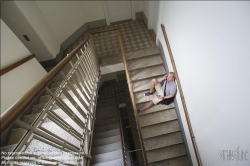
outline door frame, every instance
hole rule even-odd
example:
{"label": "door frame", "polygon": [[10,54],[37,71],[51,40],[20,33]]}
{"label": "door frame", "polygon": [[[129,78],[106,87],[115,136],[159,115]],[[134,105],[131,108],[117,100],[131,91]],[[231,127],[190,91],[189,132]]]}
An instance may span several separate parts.
{"label": "door frame", "polygon": [[[109,18],[107,5],[105,0],[102,0],[102,2],[104,13],[106,20],[107,25],[110,25],[110,19]],[[131,8],[132,21],[133,20],[135,20],[136,19],[135,14],[135,1],[131,0],[130,0]]]}

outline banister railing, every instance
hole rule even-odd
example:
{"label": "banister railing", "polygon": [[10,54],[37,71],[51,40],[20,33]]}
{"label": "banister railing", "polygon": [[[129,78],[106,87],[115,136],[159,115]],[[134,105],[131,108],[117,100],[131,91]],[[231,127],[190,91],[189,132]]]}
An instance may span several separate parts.
{"label": "banister railing", "polygon": [[194,134],[192,128],[190,120],[188,113],[186,104],[180,82],[178,75],[177,69],[175,64],[173,56],[169,42],[167,36],[166,32],[165,27],[162,23],[161,26],[164,37],[168,51],[173,68],[176,77],[176,81],[178,88],[178,89],[181,99],[183,108],[185,115],[186,120],[188,125],[189,132],[192,142],[193,147],[195,154],[198,165],[200,166],[202,165],[201,160],[199,155],[198,150],[196,143]]}
{"label": "banister railing", "polygon": [[[61,163],[68,165],[86,165],[92,157],[90,156],[91,148],[91,143],[95,118],[96,101],[97,97],[100,71],[97,54],[94,45],[94,41],[88,31],[86,39],[82,42],[30,90],[9,110],[1,116],[1,164],[15,163],[21,165],[25,163],[32,163],[37,162],[44,165],[57,165]],[[48,155],[49,151],[53,154]]]}
{"label": "banister railing", "polygon": [[32,88],[27,92],[25,94],[18,102],[7,111],[3,114],[1,116],[1,120],[0,118],[1,124],[0,133],[2,134],[8,127],[8,126],[14,122],[14,121],[32,101],[48,84],[62,69],[73,57],[82,47],[84,45],[85,45],[90,38],[89,34],[86,39],[79,44],[76,48],[61,61],[45,76]]}
{"label": "banister railing", "polygon": [[35,57],[35,54],[31,54],[33,55],[28,56],[21,60],[5,68],[0,71],[0,76],[4,75],[5,74],[19,66],[32,59]]}
{"label": "banister railing", "polygon": [[142,150],[143,158],[144,158],[144,162],[146,165],[147,166],[148,164],[145,148],[143,140],[142,133],[140,127],[136,105],[136,104],[133,92],[132,85],[129,75],[128,67],[125,54],[122,40],[121,36],[120,29],[115,27],[116,28],[112,28],[101,30],[96,30],[91,32],[91,34],[105,33],[106,32],[113,31],[117,31],[119,45],[120,45],[121,54],[122,56],[125,70],[127,82],[129,88],[130,98],[131,96],[132,105],[134,112],[136,123],[138,128],[140,141]]}
{"label": "banister railing", "polygon": [[129,74],[128,67],[124,51],[124,49],[121,36],[120,31],[120,29],[117,29],[118,37],[121,51],[124,64],[124,66],[126,74],[127,81],[129,88],[130,95],[132,103],[132,105],[134,112],[136,123],[137,127],[138,127],[140,142],[141,142],[141,146],[144,159],[144,162],[146,166],[148,165],[147,157],[146,153],[143,139],[139,121],[138,116],[136,104],[133,92],[132,85]]}

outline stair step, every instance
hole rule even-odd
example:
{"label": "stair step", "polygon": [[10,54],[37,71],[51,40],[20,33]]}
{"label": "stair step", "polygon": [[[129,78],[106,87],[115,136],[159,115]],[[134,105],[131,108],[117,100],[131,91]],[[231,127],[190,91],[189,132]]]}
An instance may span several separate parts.
{"label": "stair step", "polygon": [[[13,151],[16,147],[18,144],[13,144],[11,145],[0,147],[0,151],[3,152],[13,152]],[[9,156],[8,153],[7,156]]]}
{"label": "stair step", "polygon": [[17,129],[13,129],[12,128],[11,133],[9,137],[9,140],[7,144],[8,145],[17,144],[25,135],[28,130],[27,130],[23,128],[15,128]]}
{"label": "stair step", "polygon": [[111,119],[101,120],[99,122],[99,120],[95,122],[95,127],[104,126],[104,125],[108,125],[116,123],[118,123],[118,118],[116,117]]}
{"label": "stair step", "polygon": [[[176,108],[175,107],[174,103],[172,103],[168,105],[163,105],[159,103],[160,104],[155,105],[152,107],[146,110],[141,112],[138,114],[139,116],[151,113],[160,111],[170,109]],[[146,103],[139,103],[141,104],[137,104],[137,109],[141,109],[145,104]]]}
{"label": "stair step", "polygon": [[121,135],[115,135],[117,136],[105,137],[107,138],[97,139],[93,140],[92,145],[92,147],[102,146],[110,144],[119,142],[121,141],[120,136]]}
{"label": "stair step", "polygon": [[163,64],[163,62],[160,55],[156,55],[152,56],[149,56],[142,58],[137,59],[129,61],[128,62],[128,70],[130,71],[143,68],[150,67],[158,65]]}
{"label": "stair step", "polygon": [[51,88],[58,88],[61,84],[61,82],[56,82],[51,84]]}
{"label": "stair step", "polygon": [[116,103],[116,99],[114,98],[110,98],[112,99],[102,99],[104,100],[99,99],[97,100],[97,104],[101,104],[111,102],[112,104],[112,102]]}
{"label": "stair step", "polygon": [[97,108],[100,108],[109,106],[116,105],[116,101],[110,101],[101,103],[100,102],[98,103],[97,101]]}
{"label": "stair step", "polygon": [[146,152],[148,161],[148,163],[151,163],[172,158],[173,158],[185,155],[186,153],[185,148],[183,144],[177,144],[179,145],[168,146],[170,147],[165,147],[160,149],[156,149],[151,151]]}
{"label": "stair step", "polygon": [[99,163],[95,164],[91,164],[90,166],[124,166],[124,164],[123,159],[116,159],[118,160],[114,160],[106,162]]}
{"label": "stair step", "polygon": [[95,127],[94,130],[95,133],[100,132],[109,131],[110,130],[119,129],[119,123],[114,123],[116,124],[104,125],[106,126]]}
{"label": "stair step", "polygon": [[116,142],[118,143],[114,143],[102,146],[94,147],[92,149],[91,154],[94,155],[105,153],[111,152],[114,151],[122,150],[122,147],[121,142]]}
{"label": "stair step", "polygon": [[47,103],[52,97],[50,95],[46,95],[44,96],[40,96],[39,100],[39,104]]}
{"label": "stair step", "polygon": [[[132,84],[134,94],[136,92],[145,91],[145,90],[149,91],[150,85],[152,78],[148,78],[148,79],[141,80],[139,81],[134,81]],[[158,77],[155,78],[157,79],[162,78],[162,76]]]}
{"label": "stair step", "polygon": [[146,152],[147,151],[156,149],[165,147],[176,144],[182,143],[183,141],[181,132],[174,132],[176,133],[165,134],[167,135],[162,135],[146,139],[144,139],[144,144]]}
{"label": "stair step", "polygon": [[123,159],[123,157],[122,150],[118,150],[120,151],[115,151],[102,154],[97,155],[93,155],[92,157],[91,164],[94,164],[106,162],[114,160]]}
{"label": "stair step", "polygon": [[115,130],[111,130],[103,132],[95,133],[93,137],[94,140],[98,139],[105,138],[113,136],[120,135],[120,133],[119,129],[113,129]]}
{"label": "stair step", "polygon": [[171,166],[188,166],[189,164],[186,156],[181,156],[179,157],[174,158],[167,160],[160,161],[158,162],[150,163],[149,166],[168,166],[166,165]]}
{"label": "stair step", "polygon": [[143,138],[144,139],[157,136],[160,135],[162,135],[178,131],[180,131],[180,127],[177,120],[172,121],[163,123],[161,123],[154,125],[143,127],[141,129],[142,134]]}
{"label": "stair step", "polygon": [[38,113],[39,113],[43,110],[47,103],[45,103],[41,104],[33,105],[31,113],[33,114]]}
{"label": "stair step", "polygon": [[178,118],[176,113],[174,109],[169,109],[171,110],[165,110],[152,113],[148,114],[146,114],[139,116],[140,126],[141,127],[143,127],[151,125],[160,123],[168,121],[174,120]]}
{"label": "stair step", "polygon": [[129,60],[135,59],[147,56],[160,54],[160,51],[158,47],[156,46],[154,47],[152,47],[136,51],[126,53],[125,56],[126,54],[126,59]]}
{"label": "stair step", "polygon": [[97,121],[109,119],[116,118],[118,117],[118,115],[117,111],[113,110],[107,110],[107,111],[100,113],[100,112],[96,115],[96,119]]}
{"label": "stair step", "polygon": [[28,124],[32,125],[35,120],[36,120],[39,115],[39,113],[35,113],[35,114],[26,115],[23,117],[23,121]]}
{"label": "stair step", "polygon": [[159,65],[157,66],[146,68],[135,70],[130,72],[130,75],[131,81],[136,81],[145,79],[149,78],[158,77],[163,75],[167,73],[166,72],[163,66],[164,65]]}

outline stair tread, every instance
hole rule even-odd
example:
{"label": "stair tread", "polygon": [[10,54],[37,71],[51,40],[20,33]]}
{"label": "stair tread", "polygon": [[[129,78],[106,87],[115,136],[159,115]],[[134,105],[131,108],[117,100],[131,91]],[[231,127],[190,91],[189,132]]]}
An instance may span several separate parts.
{"label": "stair tread", "polygon": [[[133,91],[134,92],[144,91],[147,90],[149,91],[149,89],[152,78],[148,78],[148,79],[141,80],[139,81],[135,81],[132,83]],[[158,77],[155,78],[157,79],[162,78],[162,76]]]}
{"label": "stair tread", "polygon": [[180,156],[186,155],[186,153],[185,149],[184,144],[179,144],[171,146],[158,149],[152,150],[153,151],[148,151],[146,152],[148,161],[148,163],[151,163],[172,158]]}
{"label": "stair tread", "polygon": [[115,143],[109,144],[101,146],[93,147],[91,151],[91,154],[94,155],[105,153],[111,152],[114,151],[122,150],[122,147],[121,142],[117,142]]}
{"label": "stair tread", "polygon": [[92,147],[102,146],[114,143],[119,142],[121,141],[120,136],[121,135],[117,135],[115,136],[108,137],[104,138],[98,139],[93,140],[92,145]]}
{"label": "stair tread", "polygon": [[139,116],[140,126],[143,127],[151,125],[160,123],[168,121],[174,120],[178,118],[176,113],[175,110],[176,109],[170,109],[168,110],[164,110],[148,114]]}
{"label": "stair tread", "polygon": [[18,144],[11,144],[13,145],[9,145],[1,147],[0,148],[1,152],[12,152]]}
{"label": "stair tread", "polygon": [[175,120],[173,121],[161,123],[154,125],[143,127],[141,127],[141,130],[143,138],[144,139],[157,136],[160,135],[166,134],[178,131],[180,131],[180,127],[177,120]]}
{"label": "stair tread", "polygon": [[24,136],[28,130],[23,128],[15,128],[17,129],[13,129],[12,128],[11,133],[9,137],[9,140],[7,144],[8,145],[17,144]]}
{"label": "stair tread", "polygon": [[135,70],[130,72],[130,75],[131,81],[135,81],[144,79],[152,77],[156,77],[166,74],[166,72],[163,66],[161,65],[157,65],[159,66],[155,66],[147,68],[146,68]]}
{"label": "stair tread", "polygon": [[95,164],[91,164],[90,166],[124,166],[124,164],[123,159],[116,159],[118,160],[114,160],[106,162],[99,163]]}
{"label": "stair tread", "polygon": [[126,53],[125,56],[126,54],[126,59],[129,60],[130,60],[143,57],[151,55],[160,54],[160,50],[159,49],[157,46],[153,46],[155,47],[152,47],[136,51]]}
{"label": "stair tread", "polygon": [[167,165],[172,166],[189,166],[188,160],[186,155],[184,156],[179,156],[181,157],[172,158],[167,160],[157,161],[159,162],[150,163],[149,166],[163,166]]}
{"label": "stair tread", "polygon": [[172,133],[158,136],[149,138],[148,139],[144,139],[144,144],[146,152],[147,151],[160,148],[170,146],[176,144],[182,143],[183,141],[182,135],[181,132],[174,132],[176,133]]}
{"label": "stair tread", "polygon": [[155,55],[153,56],[149,56],[142,58],[137,59],[129,61],[128,62],[128,70],[133,70],[142,68],[149,67],[161,64],[163,64],[163,62],[160,55]]}
{"label": "stair tread", "polygon": [[115,151],[101,154],[96,155],[92,155],[91,165],[92,164],[94,164],[106,162],[119,159],[123,159],[123,157],[122,150],[117,150],[119,151]]}
{"label": "stair tread", "polygon": [[116,129],[119,129],[119,123],[113,123],[115,124],[104,125],[99,127],[95,127],[94,129],[94,133],[102,132]]}
{"label": "stair tread", "polygon": [[35,113],[35,114],[26,115],[23,117],[23,121],[27,123],[28,124],[32,125],[32,124],[36,119],[39,115],[39,113]]}
{"label": "stair tread", "polygon": [[34,114],[35,113],[40,113],[44,107],[45,107],[47,103],[42,103],[44,104],[37,104],[32,106],[32,112],[30,112]]}
{"label": "stair tread", "polygon": [[98,108],[96,112],[96,119],[99,120],[109,119],[118,117],[117,107],[114,105],[112,106],[104,107],[100,109]]}
{"label": "stair tread", "polygon": [[114,118],[112,118],[98,121],[95,122],[95,127],[97,127],[105,125],[113,124],[118,122],[118,118],[116,117]]}
{"label": "stair tread", "polygon": [[40,96],[39,100],[39,104],[46,103],[53,97],[49,95],[43,95],[45,96]]}
{"label": "stair tread", "polygon": [[[146,110],[141,112],[138,114],[139,116],[152,113],[154,112],[170,109],[175,108],[175,107],[174,103],[170,103],[172,104],[166,105],[158,104],[153,106],[153,107],[150,108]],[[141,104],[137,104],[137,109],[141,109],[145,104],[146,103],[139,103]]]}
{"label": "stair tread", "polygon": [[119,129],[113,129],[115,130],[111,130],[102,132],[95,133],[93,137],[93,140],[104,138],[105,138],[113,136],[120,135],[120,133]]}

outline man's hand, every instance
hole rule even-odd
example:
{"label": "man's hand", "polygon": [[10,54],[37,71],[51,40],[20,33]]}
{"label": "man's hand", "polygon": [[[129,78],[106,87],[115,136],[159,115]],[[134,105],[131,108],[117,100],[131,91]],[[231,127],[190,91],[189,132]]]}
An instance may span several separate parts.
{"label": "man's hand", "polygon": [[163,76],[163,80],[166,80],[168,76],[167,74]]}
{"label": "man's hand", "polygon": [[165,75],[161,78],[158,79],[158,82],[161,82],[167,79],[168,75],[167,73],[166,75]]}
{"label": "man's hand", "polygon": [[160,99],[164,99],[165,98],[160,95],[158,95],[156,96]]}

